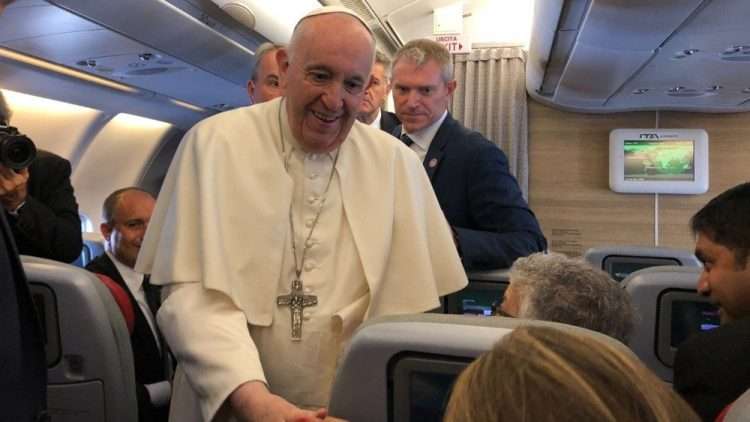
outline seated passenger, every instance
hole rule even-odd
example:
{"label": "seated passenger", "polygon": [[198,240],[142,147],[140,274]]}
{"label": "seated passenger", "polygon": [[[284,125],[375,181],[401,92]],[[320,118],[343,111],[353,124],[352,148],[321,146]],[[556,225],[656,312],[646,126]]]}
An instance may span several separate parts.
{"label": "seated passenger", "polygon": [[457,82],[453,78],[450,54],[444,46],[431,40],[422,39],[409,42],[397,52],[393,64],[393,95],[396,113],[402,124],[392,133],[418,154],[429,177],[441,207],[453,231],[454,239],[464,266],[468,270],[507,268],[517,258],[546,249],[546,242],[536,218],[523,197],[516,179],[509,171],[507,158],[500,149],[481,134],[465,127],[447,112]]}
{"label": "seated passenger", "polygon": [[583,261],[572,259],[560,254],[548,254],[536,253],[527,257],[518,259],[510,269],[510,286],[506,289],[500,312],[505,315],[514,317],[559,322],[582,327],[603,333],[626,343],[633,326],[634,311],[626,292],[604,272],[593,268]]}
{"label": "seated passenger", "polygon": [[711,302],[719,307],[721,326],[713,330],[699,333],[685,341],[677,351],[674,364],[674,387],[705,421],[714,420],[723,408],[732,402],[750,387],[750,218],[750,183],[743,183],[728,190],[713,199],[692,217],[691,227],[696,239],[695,254],[705,265],[697,286],[698,293],[710,298]]}
{"label": "seated passenger", "polygon": [[[8,167],[6,162],[0,161],[0,201],[20,254],[37,256],[69,263],[75,260],[81,253],[83,245],[78,207],[70,181],[71,167],[69,161],[48,151],[37,150],[36,157],[28,167],[15,170]],[[10,111],[0,91],[0,138],[7,139],[12,136],[21,136],[16,129],[9,126]]]}
{"label": "seated passenger", "polygon": [[626,421],[693,422],[699,419],[686,403],[635,358],[612,346],[596,339],[552,328],[527,326],[516,329],[498,342],[494,347],[466,368],[459,377],[452,392],[446,411],[444,422],[557,421]]}
{"label": "seated passenger", "polygon": [[134,311],[134,325],[131,335],[131,344],[134,359],[139,421],[167,421],[169,398],[171,390],[163,355],[167,346],[159,341],[161,337],[155,322],[155,315],[159,305],[159,289],[148,282],[148,277],[136,272],[133,268],[156,201],[151,194],[138,188],[131,187],[118,190],[109,195],[104,202],[100,229],[105,241],[105,253],[91,261],[86,267],[90,271],[107,276],[126,290]]}

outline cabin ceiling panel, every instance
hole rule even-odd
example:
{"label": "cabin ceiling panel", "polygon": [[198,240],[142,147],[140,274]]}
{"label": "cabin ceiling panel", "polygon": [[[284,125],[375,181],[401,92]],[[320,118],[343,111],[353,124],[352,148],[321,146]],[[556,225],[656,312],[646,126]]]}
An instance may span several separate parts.
{"label": "cabin ceiling panel", "polygon": [[702,0],[673,0],[665,1],[643,0],[593,0],[579,33],[578,43],[617,51],[640,50],[656,50],[690,15],[700,4]]}
{"label": "cabin ceiling panel", "polygon": [[0,43],[14,40],[34,38],[49,35],[64,33],[89,31],[101,29],[100,26],[44,2],[37,2],[33,4],[19,0],[4,12],[0,29]]}
{"label": "cabin ceiling panel", "polygon": [[[143,104],[144,99],[152,99],[155,106],[175,110],[153,113],[149,106],[140,114],[137,109],[130,112],[156,118],[175,115],[176,120],[166,120],[184,128],[188,116],[204,116],[213,111],[248,105],[245,83],[254,64],[253,51],[265,38],[235,22],[211,1],[159,0],[16,0],[0,18],[0,46],[56,64],[123,83],[139,89],[137,104]],[[83,80],[76,81],[64,76],[50,74],[51,70],[28,71],[28,65],[11,63],[4,70],[15,74],[9,81],[3,73],[3,85],[15,90],[33,84],[19,78],[21,74],[36,81],[65,80],[65,86],[91,84]],[[73,89],[44,86],[49,95],[59,100],[92,106],[90,101],[79,102],[80,96]],[[178,100],[209,109],[202,112],[188,110],[169,99]],[[150,58],[148,63],[140,58],[145,55]],[[45,96],[45,92],[33,91],[37,95]]]}
{"label": "cabin ceiling panel", "polygon": [[[16,51],[82,71],[118,81],[139,88],[158,93],[202,107],[220,109],[248,105],[245,88],[224,79],[110,31],[101,29],[96,31],[74,32],[50,35],[7,42],[3,44]],[[154,57],[149,60],[142,60],[141,57]]]}
{"label": "cabin ceiling panel", "polygon": [[578,104],[589,104],[604,105],[609,96],[614,92],[652,56],[651,51],[615,51],[610,49],[578,44],[571,56],[572,58],[565,68],[556,93],[555,99],[565,103]]}
{"label": "cabin ceiling panel", "polygon": [[[750,26],[746,23],[750,12],[750,2],[743,0],[674,0],[664,1],[636,0],[569,0],[561,2],[537,0],[537,9],[527,67],[527,90],[531,96],[544,103],[573,111],[596,112],[613,112],[654,109],[718,112],[750,111]],[[558,33],[556,19],[566,7],[582,3],[588,6],[572,48],[565,50],[562,35],[570,38],[570,32]],[[559,13],[553,13],[544,6],[560,8]],[[542,85],[545,89],[543,96],[537,91]]]}

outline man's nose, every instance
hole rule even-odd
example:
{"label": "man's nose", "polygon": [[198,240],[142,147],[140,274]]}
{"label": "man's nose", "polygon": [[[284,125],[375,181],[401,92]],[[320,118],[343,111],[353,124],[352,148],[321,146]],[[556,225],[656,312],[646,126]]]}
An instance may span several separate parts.
{"label": "man's nose", "polygon": [[416,108],[418,105],[421,98],[420,94],[415,90],[411,90],[407,95],[406,103],[408,107],[412,108]]}
{"label": "man's nose", "polygon": [[331,83],[325,90],[324,94],[322,97],[323,103],[326,108],[330,110],[336,110],[340,109],[343,105],[343,88],[340,84],[336,83]]}
{"label": "man's nose", "polygon": [[708,280],[708,278],[705,271],[703,272],[702,272],[697,284],[696,290],[700,295],[707,296],[710,294],[710,286]]}

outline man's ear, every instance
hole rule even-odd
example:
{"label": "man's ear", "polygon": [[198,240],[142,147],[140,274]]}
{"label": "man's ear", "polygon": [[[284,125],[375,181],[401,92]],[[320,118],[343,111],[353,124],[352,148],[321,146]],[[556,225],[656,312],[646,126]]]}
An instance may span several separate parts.
{"label": "man's ear", "polygon": [[456,80],[455,79],[447,82],[446,83],[446,87],[448,91],[448,95],[452,95],[456,88],[457,84]]}
{"label": "man's ear", "polygon": [[286,88],[287,73],[290,65],[289,60],[289,56],[288,52],[286,48],[279,48],[275,53],[275,57],[279,68],[280,84],[282,88]]}
{"label": "man's ear", "polygon": [[251,104],[255,103],[254,97],[255,83],[251,80],[250,79],[247,83],[247,90],[249,98],[250,98]]}
{"label": "man's ear", "polygon": [[100,231],[102,235],[108,243],[112,232],[112,227],[107,223],[101,223],[100,226]]}

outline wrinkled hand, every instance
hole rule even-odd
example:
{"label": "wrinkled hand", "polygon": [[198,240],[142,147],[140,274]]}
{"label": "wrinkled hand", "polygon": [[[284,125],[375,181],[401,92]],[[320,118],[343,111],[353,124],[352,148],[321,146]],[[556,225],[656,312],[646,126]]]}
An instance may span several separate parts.
{"label": "wrinkled hand", "polygon": [[320,409],[313,411],[300,409],[279,396],[272,394],[261,381],[252,381],[244,384],[237,388],[229,397],[230,403],[235,415],[243,422],[315,422],[327,420],[327,409]]}
{"label": "wrinkled hand", "polygon": [[27,168],[21,170],[15,171],[0,164],[0,202],[5,209],[9,211],[13,211],[27,199],[27,185],[29,173]]}

